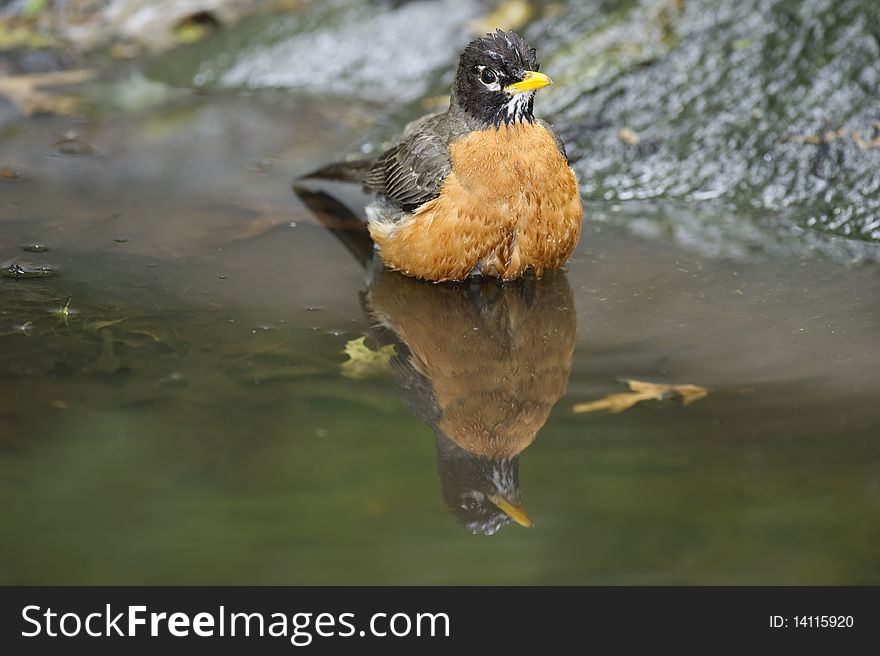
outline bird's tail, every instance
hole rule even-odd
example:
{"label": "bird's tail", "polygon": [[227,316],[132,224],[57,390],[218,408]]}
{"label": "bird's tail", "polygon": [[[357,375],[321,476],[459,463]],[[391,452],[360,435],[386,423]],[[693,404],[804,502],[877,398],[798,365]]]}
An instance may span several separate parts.
{"label": "bird's tail", "polygon": [[373,164],[373,160],[353,160],[337,162],[322,167],[299,177],[298,180],[310,180],[314,179],[331,181],[361,183],[369,171]]}

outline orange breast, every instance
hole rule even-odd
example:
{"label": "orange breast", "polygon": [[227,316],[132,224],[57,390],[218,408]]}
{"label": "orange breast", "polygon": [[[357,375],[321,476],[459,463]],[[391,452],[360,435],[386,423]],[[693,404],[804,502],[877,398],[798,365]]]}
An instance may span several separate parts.
{"label": "orange breast", "polygon": [[451,145],[452,172],[445,179],[438,197],[424,204],[392,227],[387,224],[370,224],[370,231],[387,266],[418,278],[437,281],[463,279],[475,272],[507,279],[518,278],[530,266],[540,278],[544,271],[561,267],[578,242],[583,211],[575,175],[559,151],[551,135],[542,125],[525,123],[474,132]]}

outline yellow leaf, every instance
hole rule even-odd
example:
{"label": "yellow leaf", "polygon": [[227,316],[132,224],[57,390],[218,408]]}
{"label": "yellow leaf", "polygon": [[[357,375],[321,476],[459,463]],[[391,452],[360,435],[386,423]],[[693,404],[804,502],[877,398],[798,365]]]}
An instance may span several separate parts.
{"label": "yellow leaf", "polygon": [[146,330],[138,330],[128,330],[127,333],[137,335],[145,336],[151,338],[155,342],[162,342],[162,339],[158,335],[153,332]]}
{"label": "yellow leaf", "polygon": [[85,325],[86,330],[93,332],[98,332],[105,328],[115,325],[125,320],[125,318],[114,320],[99,320],[93,321]]}
{"label": "yellow leaf", "polygon": [[686,406],[708,395],[708,390],[702,387],[690,384],[685,384],[683,385],[676,385],[673,389],[681,398],[682,404]]}
{"label": "yellow leaf", "polygon": [[17,49],[40,49],[56,47],[61,45],[59,40],[51,35],[37,30],[24,25],[16,24],[8,20],[0,20],[0,51],[5,51]]}
{"label": "yellow leaf", "polygon": [[57,309],[52,311],[52,315],[66,323],[72,313],[72,312],[69,306],[72,299],[69,297],[64,305]]}
{"label": "yellow leaf", "polygon": [[664,396],[671,393],[679,397],[683,406],[687,406],[696,401],[707,396],[708,392],[706,388],[691,384],[672,385],[633,380],[625,380],[631,391],[611,394],[594,401],[576,404],[572,409],[575,414],[601,411],[605,410],[611,413],[620,413],[632,407],[641,401],[654,400],[662,400]]}
{"label": "yellow leaf", "polygon": [[628,145],[636,145],[640,143],[641,139],[637,132],[631,128],[627,127],[624,127],[619,130],[618,136],[621,141]]}
{"label": "yellow leaf", "polygon": [[5,97],[19,108],[26,115],[40,112],[45,113],[70,114],[74,112],[78,105],[78,100],[70,96],[55,95],[39,90],[43,87],[77,84],[92,79],[95,75],[94,71],[88,70],[65,71],[11,76],[0,78],[0,96]]}
{"label": "yellow leaf", "polygon": [[376,351],[371,350],[365,343],[366,338],[362,337],[347,342],[344,352],[350,359],[341,364],[341,372],[343,376],[355,379],[359,379],[385,371],[391,359],[394,355],[394,344],[385,346]]}
{"label": "yellow leaf", "polygon": [[650,397],[655,397],[659,399],[664,394],[670,390],[672,386],[665,384],[658,384],[628,379],[625,381],[632,391],[646,394]]}
{"label": "yellow leaf", "polygon": [[174,36],[179,43],[186,44],[194,43],[205,37],[211,30],[204,25],[193,21],[187,21],[177,26],[173,31]]}
{"label": "yellow leaf", "polygon": [[601,399],[594,401],[575,405],[572,410],[576,413],[582,413],[606,410],[612,413],[619,413],[628,409],[640,401],[652,398],[652,396],[639,393],[621,393],[611,394]]}

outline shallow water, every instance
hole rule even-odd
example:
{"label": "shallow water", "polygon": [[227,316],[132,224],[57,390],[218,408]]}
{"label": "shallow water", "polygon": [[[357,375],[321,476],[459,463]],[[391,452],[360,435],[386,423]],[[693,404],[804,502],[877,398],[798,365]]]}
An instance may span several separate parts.
{"label": "shallow water", "polygon": [[[343,153],[373,120],[369,111],[278,96],[193,96],[151,113],[78,122],[45,118],[5,126],[1,161],[22,171],[18,182],[0,182],[0,262],[53,268],[50,277],[0,277],[0,519],[0,582],[5,584],[196,583],[852,584],[880,582],[876,545],[880,536],[880,377],[880,278],[876,265],[851,266],[802,249],[712,248],[638,228],[692,213],[692,207],[590,205],[580,246],[563,274],[519,285],[433,286],[365,269],[290,188],[291,178]],[[709,395],[686,406],[674,399],[645,401],[619,414],[574,414],[573,405],[627,390],[623,379],[704,386]],[[447,508],[486,484],[486,471],[508,475],[508,491],[535,522],[531,529],[508,523],[490,537],[467,530],[498,530],[501,518],[489,507],[482,519]],[[357,379],[345,375],[345,346],[363,335],[372,351],[391,346],[392,362]],[[58,155],[61,134],[77,129],[81,156]],[[46,252],[21,250],[39,242]]]}

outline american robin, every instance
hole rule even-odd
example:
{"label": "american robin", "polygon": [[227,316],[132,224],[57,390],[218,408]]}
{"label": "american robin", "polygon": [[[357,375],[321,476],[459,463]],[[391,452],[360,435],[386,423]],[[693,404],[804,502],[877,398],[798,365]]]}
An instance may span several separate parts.
{"label": "american robin", "polygon": [[563,143],[550,124],[533,115],[535,90],[552,83],[539,69],[535,51],[513,32],[497,30],[469,43],[461,54],[447,112],[426,116],[409,124],[398,141],[373,162],[330,166],[312,174],[316,177],[335,177],[342,171],[357,171],[365,189],[377,193],[377,202],[368,209],[368,228],[386,266],[407,275],[431,281],[462,280],[478,273],[507,280],[518,278],[530,267],[538,277],[563,265],[579,240],[583,210],[575,174],[569,165]]}
{"label": "american robin", "polygon": [[342,204],[326,194],[297,188],[297,193],[323,225],[346,246],[353,256],[370,272],[366,288],[361,293],[361,305],[371,325],[371,342],[376,349],[393,344],[392,371],[402,398],[414,414],[433,429],[444,502],[460,524],[473,533],[493,534],[510,521],[529,527],[531,521],[521,506],[518,462],[520,453],[533,442],[566,387],[576,339],[576,320],[571,289],[563,272],[550,272],[540,280],[529,277],[509,283],[483,278],[439,286],[408,278],[377,265],[371,242],[362,222]]}

